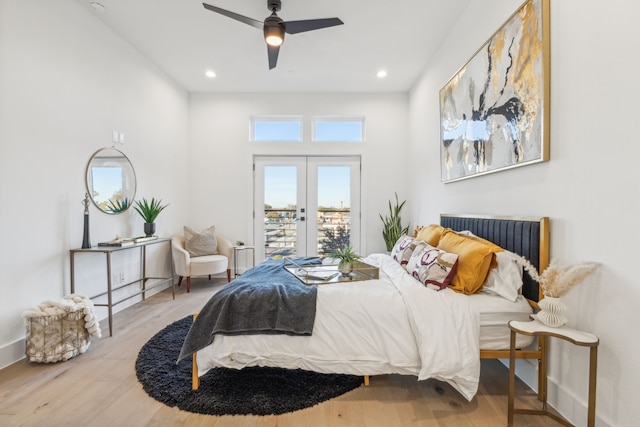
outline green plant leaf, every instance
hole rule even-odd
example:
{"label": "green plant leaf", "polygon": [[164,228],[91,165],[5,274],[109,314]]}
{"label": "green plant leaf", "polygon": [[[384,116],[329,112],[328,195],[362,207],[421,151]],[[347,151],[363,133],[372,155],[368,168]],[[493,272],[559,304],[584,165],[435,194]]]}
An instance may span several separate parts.
{"label": "green plant leaf", "polygon": [[135,201],[134,209],[138,212],[145,222],[146,223],[154,223],[157,217],[169,204],[162,205],[162,200],[153,198],[149,201],[143,197],[142,200]]}
{"label": "green plant leaf", "polygon": [[399,201],[397,193],[395,193],[395,205],[392,205],[392,201],[389,201],[389,214],[384,217],[380,213],[379,215],[383,223],[383,230],[382,232],[387,251],[391,251],[399,237],[405,234],[408,234],[409,224],[403,228],[400,213],[406,202],[406,200],[401,203]]}
{"label": "green plant leaf", "polygon": [[361,259],[362,257],[350,246],[338,249],[329,255],[332,258],[339,260],[339,267],[344,265]]}

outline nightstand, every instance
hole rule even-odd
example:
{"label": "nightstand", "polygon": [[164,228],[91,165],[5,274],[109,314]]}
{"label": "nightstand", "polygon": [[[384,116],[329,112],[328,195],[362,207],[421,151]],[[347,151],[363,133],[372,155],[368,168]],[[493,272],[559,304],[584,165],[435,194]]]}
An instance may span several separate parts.
{"label": "nightstand", "polygon": [[241,275],[238,272],[238,254],[243,251],[250,250],[252,251],[252,261],[253,265],[251,266],[255,266],[255,248],[254,246],[242,245],[236,245],[238,246],[233,246],[234,270],[234,277],[237,277]]}
{"label": "nightstand", "polygon": [[578,346],[590,347],[589,389],[588,396],[588,412],[587,427],[595,426],[596,375],[597,367],[597,348],[600,340],[594,335],[565,327],[550,327],[535,319],[531,321],[509,321],[509,327],[511,331],[510,340],[510,352],[508,406],[508,426],[513,425],[513,413],[542,415],[546,415],[567,426],[574,426],[563,418],[547,410],[546,377],[546,372],[544,373],[545,377],[539,379],[539,386],[541,390],[542,410],[514,409],[515,379],[515,344],[516,333],[537,337],[542,340],[548,337],[560,338]]}

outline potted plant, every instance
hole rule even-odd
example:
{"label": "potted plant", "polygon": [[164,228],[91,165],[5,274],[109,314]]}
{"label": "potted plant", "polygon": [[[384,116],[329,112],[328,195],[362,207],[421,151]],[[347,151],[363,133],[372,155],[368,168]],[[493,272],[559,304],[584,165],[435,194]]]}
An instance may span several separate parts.
{"label": "potted plant", "polygon": [[169,204],[162,205],[162,200],[153,198],[149,201],[142,197],[142,201],[135,201],[134,209],[138,212],[145,222],[144,227],[145,235],[148,237],[152,236],[155,232],[155,221],[160,212],[162,212]]}
{"label": "potted plant", "polygon": [[338,269],[343,275],[347,275],[351,272],[353,267],[352,263],[361,259],[362,257],[356,253],[356,251],[350,246],[346,246],[348,247],[338,249],[330,254],[331,258],[339,260]]}
{"label": "potted plant", "polygon": [[514,255],[515,259],[529,274],[539,285],[542,289],[544,297],[538,303],[540,310],[536,315],[537,319],[548,326],[555,327],[563,326],[568,320],[565,313],[567,307],[561,302],[560,298],[567,294],[573,287],[580,283],[595,271],[599,264],[594,262],[586,262],[568,266],[560,267],[557,260],[553,259],[545,270],[540,275],[535,267],[526,259],[518,255]]}
{"label": "potted plant", "polygon": [[409,225],[402,227],[400,214],[401,210],[406,202],[406,200],[399,204],[397,193],[395,193],[396,201],[395,206],[392,206],[391,201],[389,201],[389,216],[383,217],[380,213],[380,217],[383,223],[383,238],[385,242],[387,251],[390,253],[399,237],[408,233]]}

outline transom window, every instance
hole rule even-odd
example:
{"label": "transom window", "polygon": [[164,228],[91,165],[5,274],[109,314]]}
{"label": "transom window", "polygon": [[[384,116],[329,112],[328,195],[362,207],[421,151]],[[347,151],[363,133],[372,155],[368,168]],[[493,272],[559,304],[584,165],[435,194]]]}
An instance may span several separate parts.
{"label": "transom window", "polygon": [[251,141],[258,142],[302,142],[302,116],[251,116]]}
{"label": "transom window", "polygon": [[315,142],[360,142],[364,141],[364,117],[344,116],[314,116],[312,119],[313,129],[312,140]]}

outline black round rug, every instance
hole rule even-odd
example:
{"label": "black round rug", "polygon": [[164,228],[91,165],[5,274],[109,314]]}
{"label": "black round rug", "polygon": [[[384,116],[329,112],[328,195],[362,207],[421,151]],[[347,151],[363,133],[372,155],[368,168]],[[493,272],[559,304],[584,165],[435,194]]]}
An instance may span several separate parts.
{"label": "black round rug", "polygon": [[192,322],[192,316],[188,316],[167,326],[148,341],[140,351],[135,365],[137,377],[146,392],[155,399],[169,406],[176,406],[183,410],[196,413],[214,415],[276,415],[303,409],[338,396],[359,387],[363,381],[361,376],[331,374],[323,374],[307,371],[276,368],[250,367],[241,370],[222,368],[213,369],[201,378],[199,390],[191,391],[191,358],[187,358],[176,364],[184,340]]}

